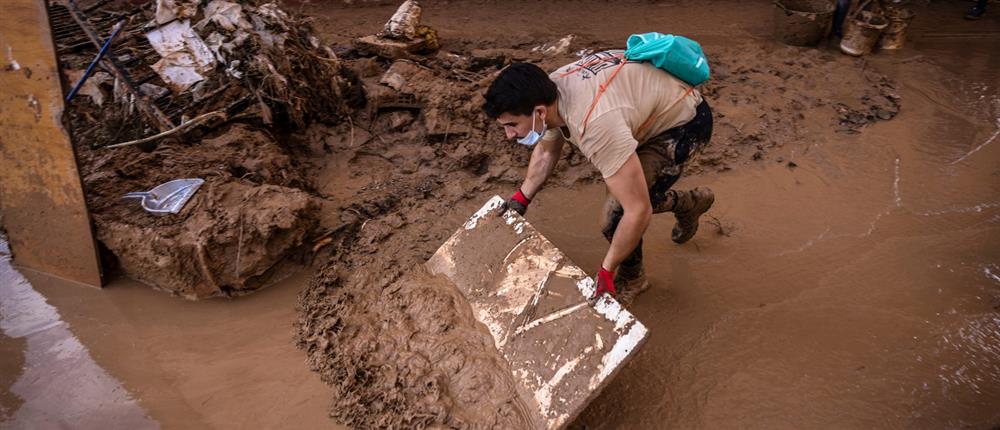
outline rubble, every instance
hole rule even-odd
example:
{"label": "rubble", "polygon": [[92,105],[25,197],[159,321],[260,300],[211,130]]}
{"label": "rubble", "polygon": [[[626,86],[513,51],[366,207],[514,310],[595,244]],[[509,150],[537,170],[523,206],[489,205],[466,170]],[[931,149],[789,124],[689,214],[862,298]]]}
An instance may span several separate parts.
{"label": "rubble", "polygon": [[[198,1],[161,0],[153,4],[116,11],[128,17],[129,23],[109,54],[109,62],[122,64],[115,70],[116,88],[123,86],[128,94],[116,92],[112,106],[117,112],[104,111],[104,115],[130,119],[136,104],[144,108],[145,118],[131,118],[130,122],[143,125],[126,138],[134,139],[177,128],[186,120],[211,112],[223,113],[228,119],[256,119],[264,123],[287,128],[302,127],[312,121],[338,121],[350,109],[348,105],[359,103],[352,77],[342,72],[339,58],[313,35],[305,19],[284,12],[276,4],[247,0],[235,1],[215,0],[205,3]],[[71,105],[70,122],[88,141],[115,144],[106,137],[120,135],[118,131],[109,129],[110,122],[79,122]],[[83,16],[77,21],[83,30],[93,32],[105,25],[101,20]],[[61,58],[67,69],[77,68],[84,55],[65,55]],[[78,48],[72,37],[55,40],[60,49]],[[61,0],[74,10],[76,0]],[[156,88],[170,88],[170,94],[160,93]]]}
{"label": "rubble", "polygon": [[182,93],[195,84],[205,79],[204,75],[213,72],[216,65],[216,59],[212,52],[205,43],[192,29],[188,20],[178,21],[176,20],[146,34],[150,44],[162,58],[151,67],[175,93]]}
{"label": "rubble", "polygon": [[[316,228],[318,204],[282,141],[248,126],[269,125],[272,131],[290,130],[319,121],[335,123],[363,101],[352,74],[342,69],[340,59],[313,34],[304,18],[283,12],[275,3],[214,0],[210,2],[163,0],[138,8],[124,4],[110,5],[91,16],[84,15],[103,4],[56,0],[49,7],[59,26],[77,29],[59,33],[55,40],[68,81],[77,79],[108,24],[107,16],[126,17],[127,23],[98,71],[83,86],[82,96],[67,106],[66,120],[76,140],[87,197],[97,236],[109,259],[128,276],[187,298],[240,295],[264,287],[281,275],[277,263],[292,257]],[[156,216],[120,199],[126,192],[146,189],[178,177],[205,178],[205,183],[179,213]]]}
{"label": "rubble", "polygon": [[390,59],[405,59],[433,53],[440,48],[436,31],[428,26],[420,24],[422,10],[417,1],[413,0],[406,0],[400,6],[395,13],[386,23],[383,30],[377,34],[361,37],[354,40],[355,48],[365,54],[378,56]]}
{"label": "rubble", "polygon": [[535,47],[530,51],[540,53],[547,56],[563,55],[569,52],[569,47],[574,40],[576,35],[570,34],[554,42],[547,43]]}
{"label": "rubble", "polygon": [[422,10],[417,1],[413,0],[405,0],[385,25],[383,31],[378,34],[379,37],[394,39],[411,40],[416,36],[417,27],[420,21]]}

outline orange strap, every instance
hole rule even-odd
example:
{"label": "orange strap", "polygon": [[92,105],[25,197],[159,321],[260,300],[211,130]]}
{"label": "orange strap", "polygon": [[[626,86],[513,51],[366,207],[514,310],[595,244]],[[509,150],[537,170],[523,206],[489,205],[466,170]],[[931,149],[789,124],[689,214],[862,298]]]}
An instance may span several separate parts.
{"label": "orange strap", "polygon": [[581,141],[584,138],[589,119],[594,109],[602,96],[608,87],[627,62],[623,60],[620,65],[616,68],[606,82],[600,85],[598,93],[595,96],[589,108],[583,121],[583,125],[580,137]]}

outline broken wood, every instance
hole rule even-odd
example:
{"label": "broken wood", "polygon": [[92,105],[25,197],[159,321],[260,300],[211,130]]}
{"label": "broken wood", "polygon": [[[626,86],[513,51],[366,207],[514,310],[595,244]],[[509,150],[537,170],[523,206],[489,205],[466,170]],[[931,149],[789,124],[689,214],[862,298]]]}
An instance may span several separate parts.
{"label": "broken wood", "polygon": [[201,115],[174,128],[155,135],[131,141],[111,145],[104,147],[109,149],[145,143],[161,139],[180,133],[197,125],[206,122],[210,119],[215,118],[220,118],[224,121],[228,116],[222,111],[215,111]]}
{"label": "broken wood", "polygon": [[[144,96],[112,54],[104,58],[101,64],[125,85],[126,90],[132,95],[143,114],[163,133],[174,129],[174,125],[170,119]],[[88,23],[84,14],[74,0],[64,0],[65,5],[74,19],[96,48],[100,50],[104,43]]]}

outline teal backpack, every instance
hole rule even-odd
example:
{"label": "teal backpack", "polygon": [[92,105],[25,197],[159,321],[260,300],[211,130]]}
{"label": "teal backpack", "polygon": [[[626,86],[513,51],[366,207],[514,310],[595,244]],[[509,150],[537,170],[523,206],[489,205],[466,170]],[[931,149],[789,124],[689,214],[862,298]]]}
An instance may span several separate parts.
{"label": "teal backpack", "polygon": [[627,41],[627,48],[624,54],[627,59],[638,61],[647,61],[659,68],[665,70],[674,76],[691,85],[696,86],[708,80],[710,75],[710,69],[701,47],[698,43],[685,37],[653,32],[641,34],[632,34]]}

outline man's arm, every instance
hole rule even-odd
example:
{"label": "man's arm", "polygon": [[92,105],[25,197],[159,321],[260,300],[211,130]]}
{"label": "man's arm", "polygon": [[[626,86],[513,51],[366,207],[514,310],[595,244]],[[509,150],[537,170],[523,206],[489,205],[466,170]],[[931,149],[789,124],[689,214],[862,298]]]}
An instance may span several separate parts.
{"label": "man's arm", "polygon": [[564,140],[560,137],[552,140],[543,140],[539,142],[533,150],[529,163],[525,179],[520,189],[523,194],[529,199],[533,199],[544,183],[553,171],[560,157],[564,142]]}
{"label": "man's arm", "polygon": [[617,227],[609,249],[602,263],[603,268],[611,272],[615,272],[620,264],[635,248],[639,243],[651,219],[652,211],[647,186],[638,156],[634,152],[616,173],[604,179],[610,193],[622,206],[624,213]]}

